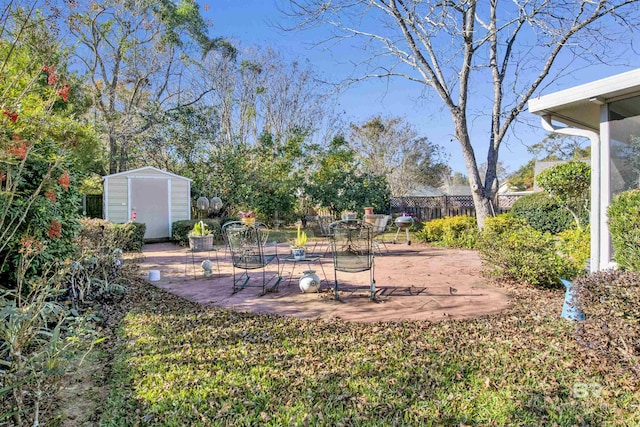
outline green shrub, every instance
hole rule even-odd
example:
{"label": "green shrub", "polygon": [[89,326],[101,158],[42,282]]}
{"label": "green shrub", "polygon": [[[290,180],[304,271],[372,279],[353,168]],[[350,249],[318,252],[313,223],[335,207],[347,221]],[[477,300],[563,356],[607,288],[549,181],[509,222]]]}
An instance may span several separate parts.
{"label": "green shrub", "polygon": [[430,243],[441,242],[444,233],[444,229],[445,219],[443,218],[428,221],[423,223],[422,230],[415,233],[416,236],[419,240]]}
{"label": "green shrub", "polygon": [[516,218],[510,215],[502,215],[495,218],[488,218],[478,240],[478,247],[481,258],[486,262],[489,272],[504,279],[526,284],[542,287],[558,287],[560,284],[559,277],[570,278],[574,277],[580,272],[570,259],[559,252],[558,239],[549,233],[543,233],[524,223],[522,219]]}
{"label": "green shrub", "polygon": [[474,248],[476,243],[478,233],[477,226],[477,221],[475,217],[463,216],[457,216],[455,217],[447,217],[433,220],[423,223],[422,229],[416,233],[417,238],[424,241],[448,247],[463,248]]}
{"label": "green shrub", "polygon": [[137,252],[141,251],[144,244],[144,237],[146,230],[146,224],[142,223],[129,222],[121,224],[112,224],[112,229],[118,239],[123,242],[122,250],[128,252]]}
{"label": "green shrub", "polygon": [[87,218],[80,221],[82,227],[80,231],[79,240],[86,245],[97,245],[91,242],[99,242],[100,247],[113,249],[118,248],[126,252],[140,252],[144,244],[144,235],[146,231],[146,225],[142,223],[136,223],[130,222],[122,224],[112,223],[108,221],[100,219],[89,219]]}
{"label": "green shrub", "polygon": [[205,218],[203,219],[181,220],[172,223],[172,241],[182,246],[188,246],[189,242],[188,236],[197,222],[203,221],[209,231],[213,232],[214,236],[219,237],[220,233],[220,223],[218,219],[214,218]]}
{"label": "green shrub", "polygon": [[590,257],[590,231],[589,226],[581,229],[569,229],[562,232],[557,235],[561,242],[561,250],[574,264],[576,268],[585,268]]}
{"label": "green shrub", "polygon": [[638,295],[640,295],[640,274],[636,272],[624,272],[615,270],[597,272],[575,279],[574,283],[576,299],[586,318],[584,322],[580,322],[577,332],[578,339],[589,352],[593,352],[595,357],[605,370],[621,369],[617,374],[621,377],[626,377],[635,382],[637,387],[640,382],[640,304],[638,304]]}
{"label": "green shrub", "polygon": [[478,227],[476,218],[467,216],[455,216],[457,217],[445,218],[445,224],[443,230],[443,234],[442,241],[445,246],[450,247],[474,248],[476,244],[478,232]]}
{"label": "green shrub", "polygon": [[511,214],[515,217],[524,219],[530,226],[539,231],[555,234],[570,228],[574,226],[575,222],[571,213],[545,192],[540,192],[524,196],[518,199],[514,204],[511,210]]}
{"label": "green shrub", "polygon": [[608,208],[609,225],[614,253],[614,258],[621,269],[631,271],[640,271],[640,190],[636,189],[616,195]]}

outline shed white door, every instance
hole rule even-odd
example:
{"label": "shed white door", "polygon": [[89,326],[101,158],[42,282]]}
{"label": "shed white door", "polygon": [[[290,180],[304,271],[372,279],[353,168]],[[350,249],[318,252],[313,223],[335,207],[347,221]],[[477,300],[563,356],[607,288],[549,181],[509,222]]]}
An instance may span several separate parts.
{"label": "shed white door", "polygon": [[168,183],[168,179],[144,178],[135,178],[131,180],[131,210],[136,212],[136,222],[146,224],[146,229],[145,238],[162,238],[169,237],[169,211],[170,213]]}

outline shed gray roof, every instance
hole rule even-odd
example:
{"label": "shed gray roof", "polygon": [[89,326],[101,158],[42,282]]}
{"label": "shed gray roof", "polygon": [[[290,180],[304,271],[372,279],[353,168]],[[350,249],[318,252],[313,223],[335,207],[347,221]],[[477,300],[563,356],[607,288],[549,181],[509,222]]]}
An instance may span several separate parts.
{"label": "shed gray roof", "polygon": [[150,166],[146,166],[144,167],[135,169],[121,172],[114,174],[103,176],[102,178],[106,180],[113,177],[123,176],[137,173],[147,171],[153,171],[161,173],[175,178],[191,181],[191,179],[169,172]]}

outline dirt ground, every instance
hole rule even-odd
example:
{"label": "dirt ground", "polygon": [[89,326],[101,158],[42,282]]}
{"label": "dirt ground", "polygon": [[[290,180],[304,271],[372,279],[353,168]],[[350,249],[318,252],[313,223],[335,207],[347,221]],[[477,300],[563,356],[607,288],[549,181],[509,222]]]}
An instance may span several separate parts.
{"label": "dirt ground", "polygon": [[[481,274],[481,261],[475,251],[437,248],[414,242],[411,246],[405,243],[387,244],[388,252],[382,246],[381,253],[375,257],[376,301],[369,300],[369,273],[337,273],[340,285],[339,300],[335,300],[333,290],[334,277],[333,260],[322,245],[316,247],[314,253],[323,254],[317,261],[272,263],[266,270],[274,276],[279,272],[283,279],[275,289],[262,295],[260,287],[247,287],[234,294],[232,268],[229,255],[223,250],[190,254],[186,248],[169,243],[146,244],[143,248],[142,275],[148,280],[155,285],[186,299],[204,304],[242,311],[260,313],[271,313],[308,319],[318,318],[325,319],[339,318],[348,321],[368,322],[414,320],[434,321],[467,318],[495,313],[509,307],[509,298],[503,290],[490,286]],[[304,271],[309,269],[315,270],[323,283],[320,292],[304,293],[300,291],[298,282]],[[209,258],[214,264],[214,274],[205,278],[200,263]],[[250,285],[260,285],[261,271],[250,271]],[[281,260],[288,257],[289,247],[283,244],[277,248]]]}

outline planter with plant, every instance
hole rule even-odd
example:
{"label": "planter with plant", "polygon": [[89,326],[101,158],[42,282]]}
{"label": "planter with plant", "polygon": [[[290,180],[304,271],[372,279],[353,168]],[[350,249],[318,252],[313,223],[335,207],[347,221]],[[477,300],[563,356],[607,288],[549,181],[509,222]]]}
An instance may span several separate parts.
{"label": "planter with plant", "polygon": [[255,220],[255,215],[252,211],[248,211],[244,212],[245,211],[240,211],[239,214],[241,221],[242,224],[251,226],[256,224],[255,223],[256,219]]}
{"label": "planter with plant", "polygon": [[208,229],[206,224],[202,221],[198,221],[200,222],[195,223],[193,228],[189,234],[189,246],[192,251],[207,251],[212,249],[213,245],[214,235],[212,231]]}
{"label": "planter with plant", "polygon": [[305,232],[301,230],[301,225],[298,225],[297,231],[297,235],[291,247],[293,256],[295,260],[304,260],[305,258],[307,236]]}

